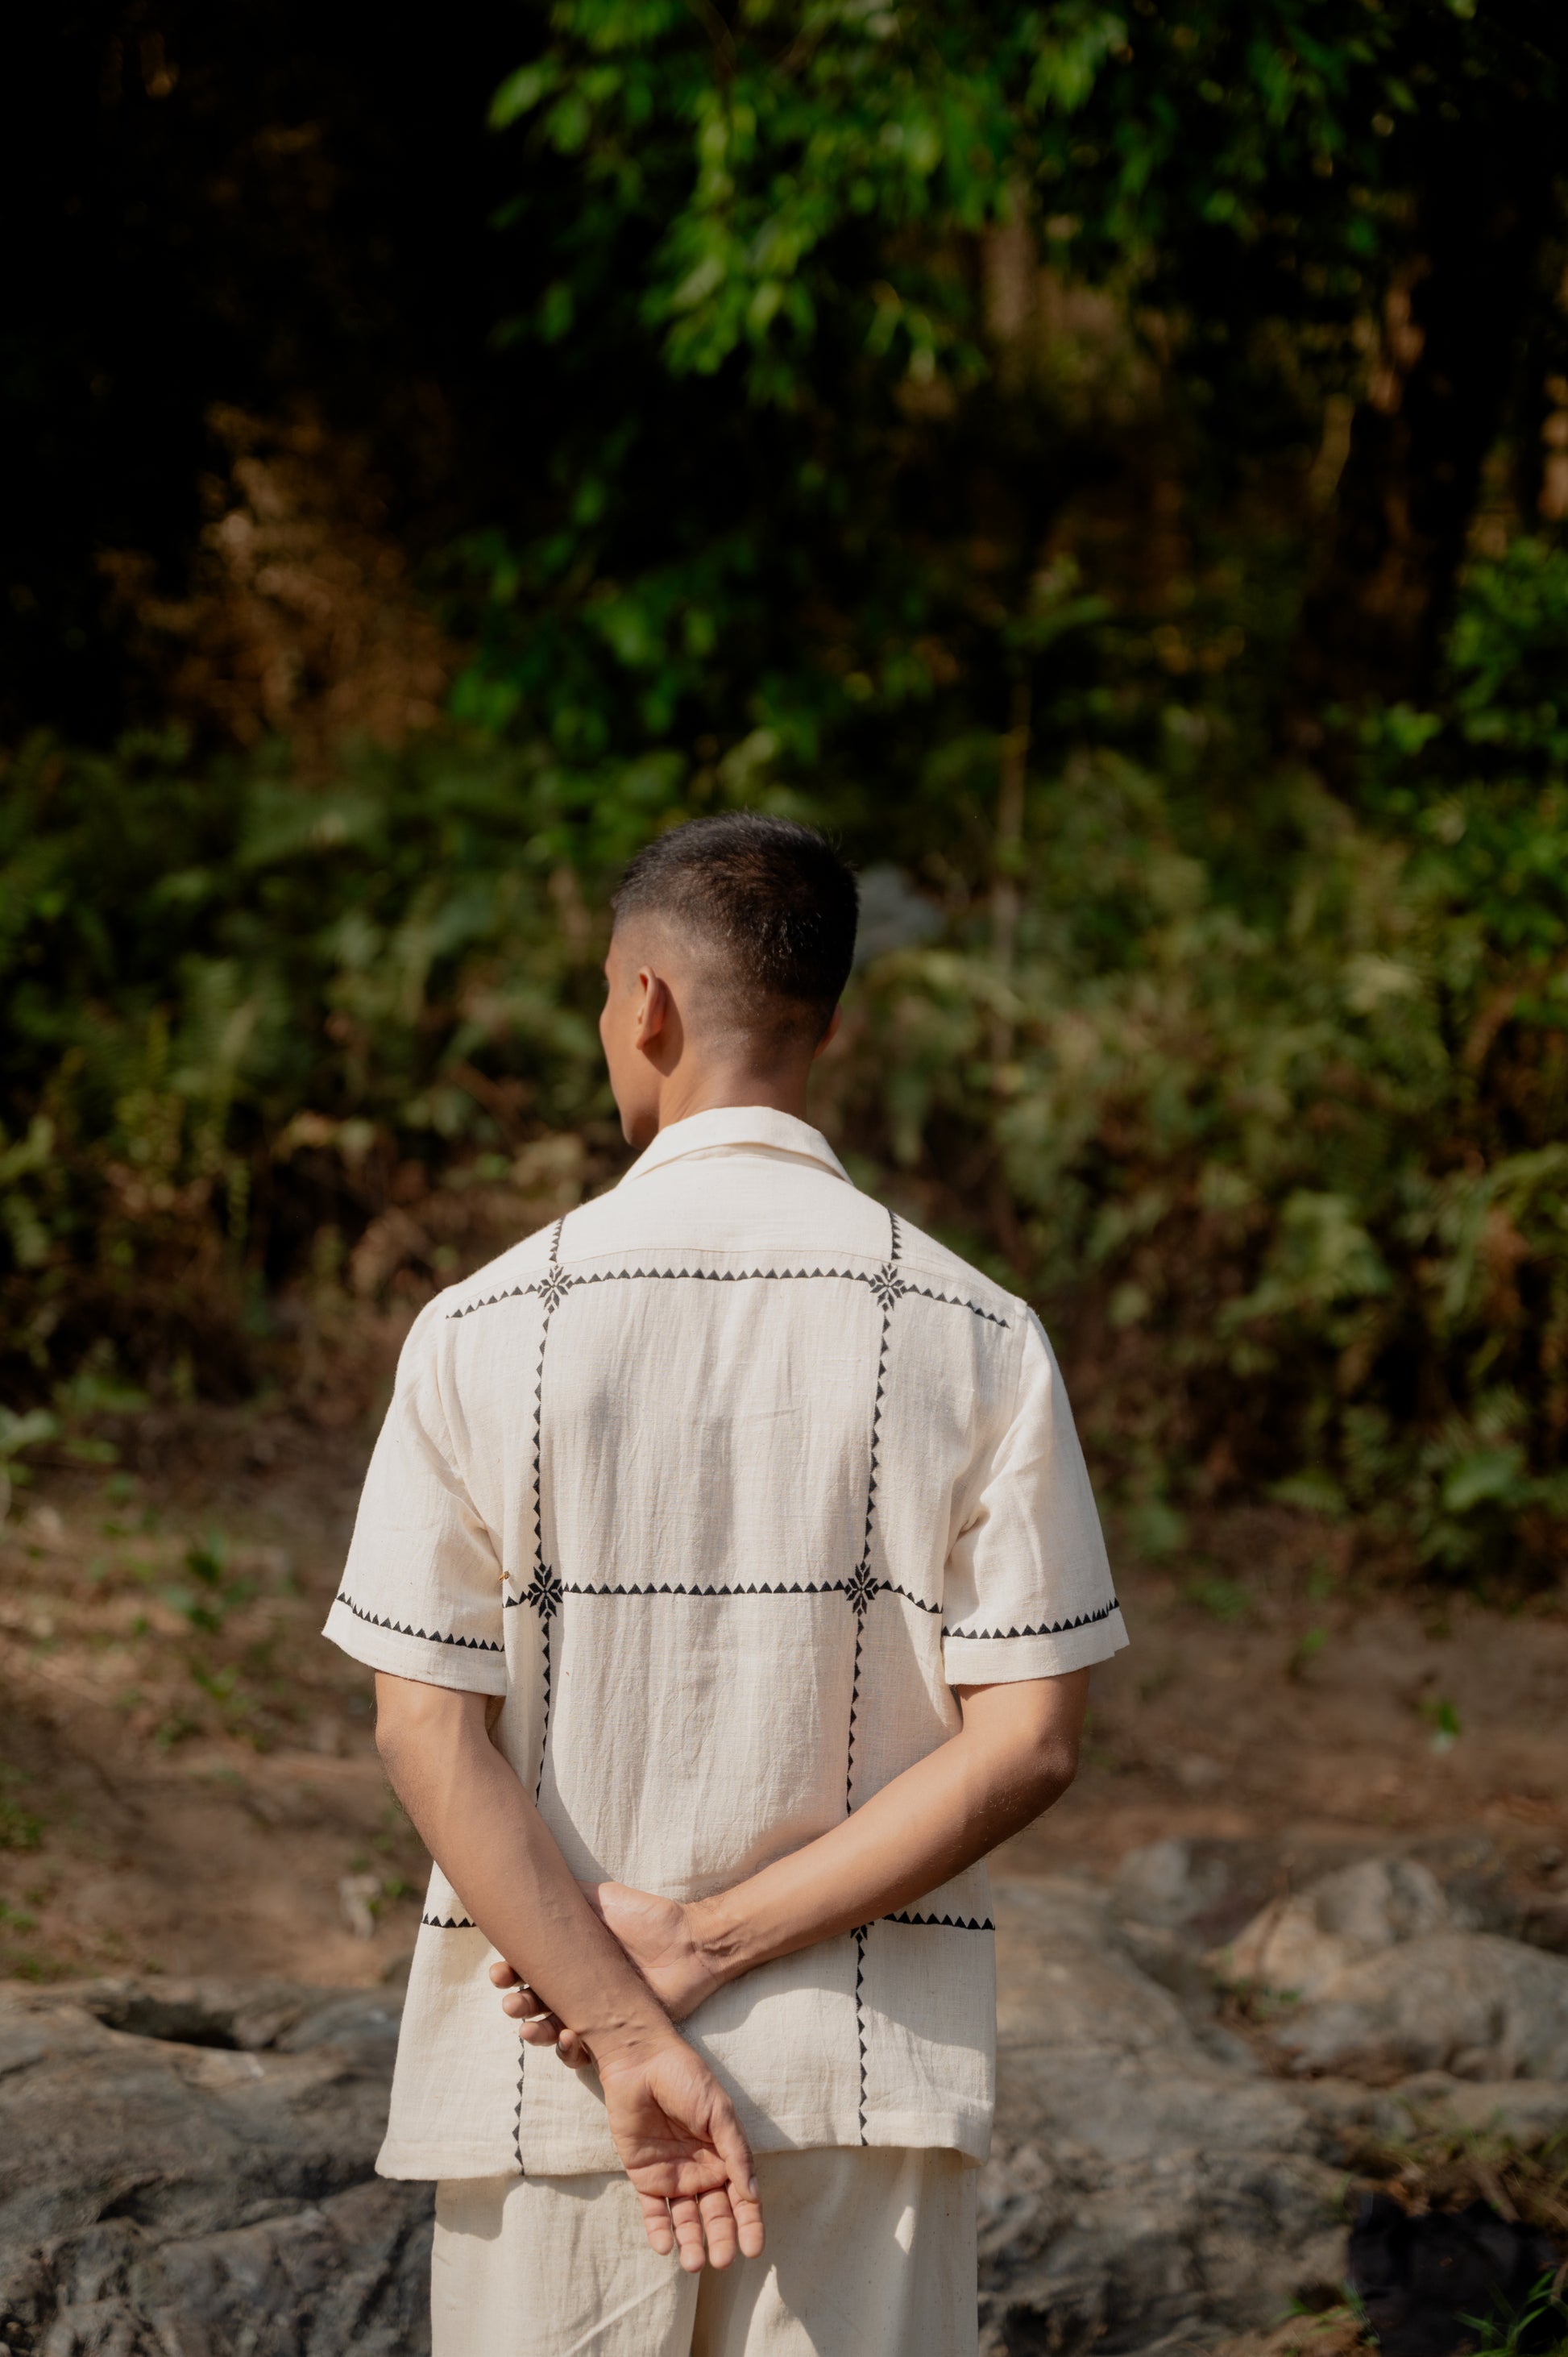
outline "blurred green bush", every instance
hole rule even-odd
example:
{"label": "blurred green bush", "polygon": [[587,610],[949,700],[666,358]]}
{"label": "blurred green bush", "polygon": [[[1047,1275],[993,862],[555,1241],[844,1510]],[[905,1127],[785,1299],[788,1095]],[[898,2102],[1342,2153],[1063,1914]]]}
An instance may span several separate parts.
{"label": "blurred green bush", "polygon": [[[1441,709],[1360,722],[1361,815],[1302,769],[1261,778],[1243,813],[1212,791],[1200,718],[1172,711],[1161,761],[1088,746],[1026,788],[1016,930],[998,943],[993,885],[960,891],[934,843],[929,938],[872,956],[854,983],[843,1048],[825,1071],[825,1116],[862,1170],[1032,1295],[1063,1338],[1091,1450],[1151,1546],[1176,1541],[1194,1504],[1243,1493],[1367,1519],[1433,1572],[1472,1578],[1562,1563],[1568,1505],[1568,797],[1553,684],[1568,556],[1530,542],[1468,576]],[[177,737],[128,739],[112,759],[36,740],[11,762],[0,804],[0,963],[5,996],[0,1179],[0,1348],[12,1396],[82,1416],[130,1378],[163,1394],[243,1395],[269,1384],[355,1405],[352,1313],[391,1318],[616,1168],[618,1146],[594,1036],[607,881],[639,839],[693,807],[693,780],[674,756],[572,771],[553,754],[441,731],[394,753],[348,755],[331,789],[293,782],[281,754],[196,774]],[[811,810],[749,743],[706,777],[707,798]]]}
{"label": "blurred green bush", "polygon": [[[177,1391],[234,1395],[292,1361],[275,1298],[313,1268],[325,1283],[375,1216],[428,1191],[429,1177],[460,1163],[470,1181],[504,1176],[531,1140],[579,1121],[604,1097],[595,1061],[591,926],[562,845],[589,781],[568,791],[537,760],[433,736],[402,754],[349,758],[334,789],[302,787],[276,758],[192,775],[179,737],[128,739],[112,759],[36,740],[12,763],[0,812],[0,951],[7,1007],[0,1211],[10,1266],[0,1286],[0,1345],[16,1379],[114,1363]],[[639,780],[618,780],[620,807],[637,810]]]}
{"label": "blurred green bush", "polygon": [[940,1138],[960,1157],[982,1135],[998,1150],[1013,1249],[1043,1310],[1068,1321],[1071,1373],[1092,1454],[1116,1472],[1147,1544],[1175,1543],[1192,1502],[1242,1491],[1373,1523],[1426,1566],[1466,1576],[1561,1560],[1568,1499],[1568,793],[1460,790],[1426,807],[1408,835],[1356,823],[1308,778],[1282,783],[1271,818],[1272,871],[1247,895],[1203,856],[1158,780],[1105,758],[1085,759],[1044,811],[1021,958],[1004,982],[983,955],[942,946],[890,956],[869,974],[858,1050],[879,1086],[893,1163],[918,1172]]}

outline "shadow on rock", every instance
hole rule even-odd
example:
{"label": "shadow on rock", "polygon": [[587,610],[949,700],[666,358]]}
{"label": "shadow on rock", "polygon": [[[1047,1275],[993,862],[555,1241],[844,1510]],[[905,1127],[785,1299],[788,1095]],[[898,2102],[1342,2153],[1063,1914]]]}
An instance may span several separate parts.
{"label": "shadow on rock", "polygon": [[1349,2237],[1349,2276],[1383,2357],[1444,2357],[1476,2340],[1475,2319],[1494,2318],[1505,2329],[1514,2323],[1508,2345],[1521,2357],[1558,2348],[1568,2332],[1568,2309],[1551,2296],[1551,2281],[1561,2257],[1542,2234],[1523,2222],[1505,2220],[1485,2201],[1476,2201],[1458,2212],[1431,2212],[1412,2216],[1388,2195],[1369,2195],[1361,2201]]}

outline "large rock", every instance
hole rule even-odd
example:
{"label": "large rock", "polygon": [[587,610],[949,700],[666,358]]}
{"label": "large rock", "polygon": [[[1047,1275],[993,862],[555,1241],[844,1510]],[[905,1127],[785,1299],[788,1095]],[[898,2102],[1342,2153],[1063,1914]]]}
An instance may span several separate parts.
{"label": "large rock", "polygon": [[1334,2072],[1374,2081],[1439,2070],[1467,2080],[1568,2080],[1568,1960],[1495,1934],[1445,1932],[1414,1940],[1350,1966],[1330,1980],[1314,2003],[1288,2013],[1273,2026],[1270,2042],[1292,2072]]}
{"label": "large rock", "polygon": [[45,1993],[0,1986],[0,2338],[27,2357],[416,2357],[428,2348],[427,2283],[431,2188],[374,2179],[401,2000],[388,1992],[124,1983]]}
{"label": "large rock", "polygon": [[1117,1869],[1110,1892],[1112,1913],[1120,1923],[1130,1921],[1189,1937],[1206,1945],[1226,1937],[1241,1926],[1278,1885],[1278,1849],[1262,1842],[1170,1835],[1130,1853]]}
{"label": "large rock", "polygon": [[1337,2302],[1347,2267],[1343,2200],[1347,2158],[1371,2144],[1403,2145],[1427,2129],[1498,2132],[1524,2147],[1550,2143],[1568,2119],[1568,1964],[1505,1938],[1474,1932],[1419,1932],[1423,1921],[1464,1920],[1486,1902],[1489,1862],[1454,1844],[1439,1878],[1396,1858],[1316,1878],[1315,1925],[1327,1937],[1394,1942],[1337,1972],[1324,2001],[1292,2010],[1248,2045],[1218,2021],[1219,1991],[1200,1948],[1257,1893],[1266,1862],[1240,1845],[1165,1843],[1140,1855],[1108,1889],[1059,1878],[1004,1884],[998,1890],[999,2103],[994,2156],[982,2176],[982,2348],[992,2357],[1131,2352],[1262,2332],[1292,2306]]}
{"label": "large rock", "polygon": [[1231,1981],[1278,1994],[1315,1999],[1348,1967],[1393,1946],[1442,1931],[1477,1928],[1477,1919],[1453,1903],[1429,1867],[1415,1859],[1374,1857],[1320,1878],[1304,1889],[1274,1898],[1242,1930],[1217,1961]]}
{"label": "large rock", "polygon": [[1287,2084],[1264,2075],[1239,2042],[1215,2039],[1208,2023],[1144,1970],[1121,1934],[1103,1894],[1086,1884],[1052,1879],[1004,1885],[998,1891],[999,2103],[994,2155],[981,2177],[983,2347],[996,2352],[1137,2350],[1168,2336],[1208,2337],[1269,2323],[1296,2297],[1320,2298],[1343,2274],[1337,2132]]}
{"label": "large rock", "polygon": [[1381,1914],[1402,1939],[1435,1924],[1399,1925],[1410,1908],[1397,1894],[1365,1904],[1377,1884],[1400,1879],[1402,1867],[1415,1867],[1423,1890],[1434,1881],[1447,1907],[1449,1927],[1518,1934],[1527,1927],[1537,1944],[1555,1944],[1537,1932],[1547,1903],[1536,1896],[1527,1910],[1511,1884],[1507,1858],[1485,1834],[1463,1832],[1418,1837],[1393,1855],[1364,1841],[1288,1835],[1278,1840],[1171,1836],[1131,1853],[1122,1861],[1111,1886],[1112,1910],[1120,1924],[1150,1927],[1176,1935],[1196,1947],[1213,1948],[1233,1940],[1272,1903],[1314,1889],[1344,1869],[1369,1867],[1375,1870],[1353,1911],[1359,1923]]}

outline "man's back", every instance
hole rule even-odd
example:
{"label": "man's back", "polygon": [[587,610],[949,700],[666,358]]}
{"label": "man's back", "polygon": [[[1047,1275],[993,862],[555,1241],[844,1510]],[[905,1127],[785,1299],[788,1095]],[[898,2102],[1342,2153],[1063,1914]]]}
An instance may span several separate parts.
{"label": "man's back", "polygon": [[[1087,1479],[1048,1345],[1025,1306],[850,1186],[818,1134],[782,1112],[732,1106],[667,1127],[622,1184],[433,1302],[411,1338],[329,1631],[380,1670],[504,1696],[498,1738],[575,1873],[689,1900],[728,1886],[811,1841],[960,1728],[953,1686],[1059,1675],[1123,1641]],[[814,2144],[948,2145],[983,2154],[991,2105],[991,1943],[983,1866],[908,1909],[768,1964],[720,1991],[690,2019],[689,2035],[732,2090],[757,2149]],[[425,1912],[384,2169],[408,2175],[610,2167],[613,2159],[593,2086],[546,2052],[519,2061],[484,1978],[492,1952],[437,1872]]]}

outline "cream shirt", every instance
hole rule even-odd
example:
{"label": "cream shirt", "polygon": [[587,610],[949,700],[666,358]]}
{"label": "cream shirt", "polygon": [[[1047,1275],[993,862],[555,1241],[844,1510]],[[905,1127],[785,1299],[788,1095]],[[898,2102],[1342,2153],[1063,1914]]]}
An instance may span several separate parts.
{"label": "cream shirt", "polygon": [[[497,1738],[578,1878],[614,1878],[684,1900],[730,1886],[814,1838],[960,1728],[952,1686],[1051,1676],[1104,1659],[1126,1641],[1083,1460],[1050,1345],[1029,1308],[853,1186],[819,1133],[772,1109],[720,1108],[666,1128],[620,1183],[431,1301],[409,1335],[326,1634],[374,1669],[503,1698]],[[733,2096],[756,2149],[871,2145],[987,2150],[993,2098],[993,1948],[987,1878],[979,1865],[904,1910],[757,1969],[713,1996],[683,2027]],[[597,2172],[616,2166],[596,2079],[520,2041],[486,1975],[495,1953],[436,1869],[413,1963],[381,2172],[400,2178]]]}

